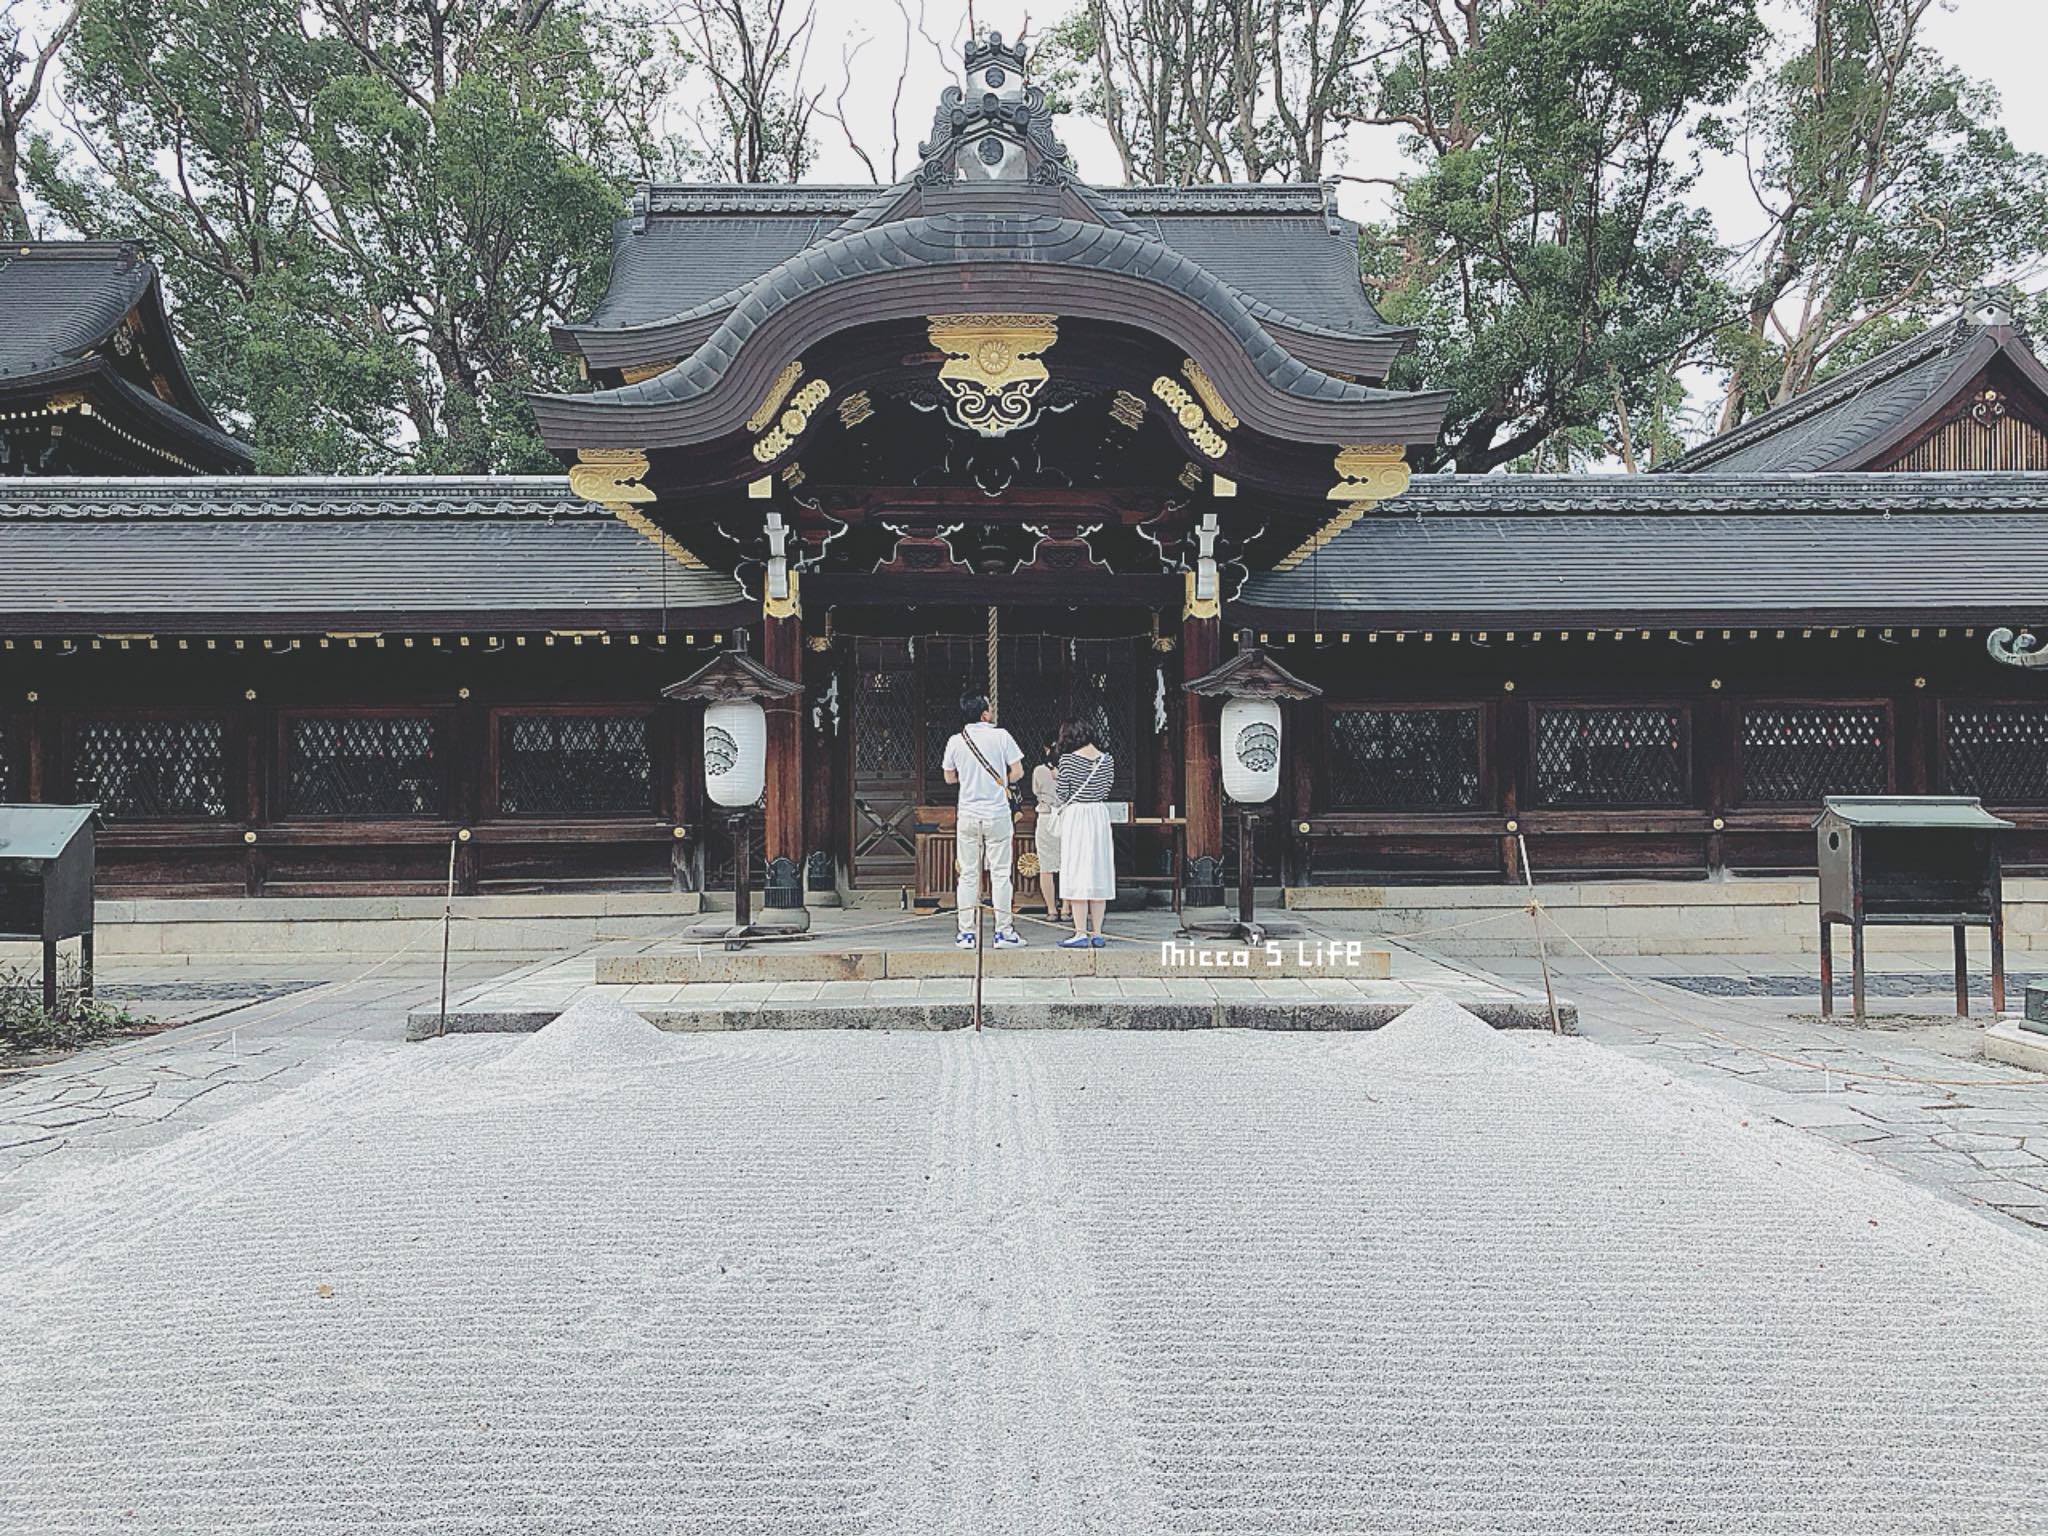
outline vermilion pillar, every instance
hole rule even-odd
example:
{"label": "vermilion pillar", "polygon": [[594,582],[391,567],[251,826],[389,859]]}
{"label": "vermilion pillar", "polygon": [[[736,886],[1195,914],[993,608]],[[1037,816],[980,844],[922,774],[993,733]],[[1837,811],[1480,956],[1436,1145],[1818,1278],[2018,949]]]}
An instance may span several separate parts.
{"label": "vermilion pillar", "polygon": [[[767,749],[764,906],[771,908],[799,908],[803,907],[804,799],[803,696],[801,692],[787,698],[766,701]],[[780,677],[802,682],[802,626],[792,581],[792,601],[780,604],[770,602],[764,610],[762,665]]]}
{"label": "vermilion pillar", "polygon": [[[1193,905],[1220,905],[1224,899],[1222,884],[1223,817],[1218,738],[1220,705],[1214,700],[1183,692],[1183,756],[1187,849],[1186,900]],[[1183,683],[1205,676],[1221,663],[1221,602],[1195,600],[1192,576],[1184,610],[1181,651]]]}

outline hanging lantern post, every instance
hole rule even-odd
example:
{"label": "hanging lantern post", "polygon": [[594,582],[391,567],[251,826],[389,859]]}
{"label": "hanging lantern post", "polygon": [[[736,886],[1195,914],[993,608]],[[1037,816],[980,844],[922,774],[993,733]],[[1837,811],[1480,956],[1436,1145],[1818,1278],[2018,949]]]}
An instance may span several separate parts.
{"label": "hanging lantern post", "polygon": [[663,690],[664,697],[674,700],[701,700],[704,704],[702,744],[706,794],[713,803],[728,810],[734,849],[733,922],[729,925],[703,924],[690,929],[691,936],[722,939],[729,950],[743,948],[750,939],[793,937],[808,928],[808,913],[799,909],[790,921],[756,926],[751,917],[751,820],[765,788],[767,731],[764,701],[784,700],[800,693],[803,685],[774,673],[747,656],[745,631],[735,635],[735,645],[688,678]]}
{"label": "hanging lantern post", "polygon": [[1254,841],[1258,809],[1274,801],[1279,791],[1283,722],[1282,701],[1318,698],[1322,691],[1290,673],[1254,644],[1248,630],[1240,633],[1238,653],[1208,674],[1183,684],[1189,694],[1222,698],[1220,760],[1224,794],[1237,808],[1238,840],[1238,914],[1234,920],[1189,924],[1183,931],[1192,936],[1230,938],[1257,945],[1281,931],[1274,923],[1255,921],[1253,893]]}

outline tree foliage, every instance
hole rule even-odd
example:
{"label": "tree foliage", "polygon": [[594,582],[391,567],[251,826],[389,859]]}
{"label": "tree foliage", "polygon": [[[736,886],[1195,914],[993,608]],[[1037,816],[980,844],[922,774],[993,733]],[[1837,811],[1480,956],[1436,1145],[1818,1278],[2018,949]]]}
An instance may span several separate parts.
{"label": "tree foliage", "polygon": [[1696,170],[1687,128],[1701,109],[1728,101],[1740,87],[1763,34],[1751,0],[1395,0],[1392,17],[1400,45],[1377,69],[1375,121],[1402,127],[1418,172],[1401,183],[1393,223],[1368,234],[1365,263],[1389,318],[1420,328],[1420,351],[1405,362],[1400,382],[1448,388],[1454,396],[1437,464],[1480,473],[1523,457],[1554,435],[1609,424],[1618,440],[1656,426],[1674,369],[1693,357],[1729,314],[1721,249],[1708,216],[1686,198]]}
{"label": "tree foliage", "polygon": [[1039,42],[1035,63],[1041,79],[1062,105],[1102,121],[1116,149],[1127,184],[1189,185],[1209,181],[1318,180],[1327,172],[1330,147],[1363,107],[1370,18],[1368,0],[1086,0]]}
{"label": "tree foliage", "polygon": [[1743,153],[1767,226],[1755,249],[1743,320],[1720,339],[1729,375],[1719,426],[1727,431],[1747,413],[1790,398],[1833,364],[1840,366],[1958,306],[1984,281],[2048,253],[2048,161],[2018,151],[1999,124],[1996,92],[1962,75],[1929,48],[1922,25],[1935,0],[1799,0],[1807,29],[1799,44],[1751,85],[1737,123],[1716,126],[1718,141]]}
{"label": "tree foliage", "polygon": [[637,33],[616,34],[588,11],[547,0],[480,9],[451,0],[87,0],[68,64],[73,135],[67,155],[46,144],[30,160],[36,194],[73,230],[145,239],[163,263],[191,360],[208,396],[245,423],[265,470],[363,470],[405,465],[425,471],[479,472],[552,466],[532,430],[525,390],[566,384],[564,361],[548,346],[547,325],[587,308],[603,286],[607,224],[622,207],[615,180],[645,148],[645,136],[623,120],[617,80],[662,67]]}
{"label": "tree foliage", "polygon": [[52,67],[78,21],[82,0],[69,0],[53,9],[25,0],[0,0],[0,239],[27,239],[32,233],[22,189],[22,160],[31,117],[38,110]]}

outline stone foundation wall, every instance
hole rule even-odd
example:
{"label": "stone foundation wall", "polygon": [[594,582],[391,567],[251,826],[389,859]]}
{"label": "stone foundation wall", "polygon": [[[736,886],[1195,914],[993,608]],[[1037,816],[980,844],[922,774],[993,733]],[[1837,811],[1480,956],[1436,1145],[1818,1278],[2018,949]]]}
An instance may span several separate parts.
{"label": "stone foundation wall", "polygon": [[[1710,881],[1610,881],[1538,884],[1535,894],[1557,926],[1547,930],[1553,953],[1571,951],[1559,928],[1595,954],[1747,954],[1818,950],[1817,880],[1810,878],[1748,880],[1734,877]],[[1524,889],[1500,886],[1318,886],[1290,888],[1284,895],[1288,908],[1339,917],[1345,930],[1392,937],[1420,933],[1419,943],[1469,955],[1527,955],[1536,952]],[[2009,955],[2048,950],[2048,878],[2006,880],[2006,943]],[[1868,954],[1950,954],[1950,929],[1872,926],[1866,930]],[[1973,964],[1988,958],[1988,934],[1981,927],[1969,933]],[[1850,941],[1846,928],[1836,929],[1836,957],[1846,976]],[[1500,911],[1496,921],[1483,921],[1490,910]]]}
{"label": "stone foundation wall", "polygon": [[[96,908],[95,952],[102,965],[130,957],[161,965],[298,956],[378,958],[406,948],[409,955],[438,956],[441,897],[264,897],[251,899],[148,899],[100,901]],[[449,947],[459,953],[490,952],[531,955],[584,946],[609,938],[659,937],[671,934],[701,910],[698,893],[625,892],[457,896]],[[39,964],[37,946],[0,943],[0,963]],[[71,957],[76,947],[67,940],[62,953]]]}

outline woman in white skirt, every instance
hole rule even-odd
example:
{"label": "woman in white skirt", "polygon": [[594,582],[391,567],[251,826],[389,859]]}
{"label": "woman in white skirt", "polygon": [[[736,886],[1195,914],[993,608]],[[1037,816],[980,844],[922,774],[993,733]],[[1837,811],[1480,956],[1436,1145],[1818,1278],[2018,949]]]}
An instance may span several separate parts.
{"label": "woman in white skirt", "polygon": [[1057,792],[1062,807],[1059,820],[1060,892],[1072,910],[1075,934],[1059,943],[1064,948],[1105,948],[1102,928],[1106,905],[1115,895],[1114,853],[1107,804],[1115,773],[1114,757],[1101,749],[1095,729],[1085,721],[1071,720],[1061,725]]}
{"label": "woman in white skirt", "polygon": [[1036,807],[1034,831],[1034,851],[1038,860],[1039,880],[1048,918],[1057,922],[1063,911],[1057,884],[1060,865],[1058,831],[1060,804],[1057,787],[1057,764],[1060,753],[1058,737],[1056,732],[1043,746],[1044,760],[1032,771],[1031,788]]}

